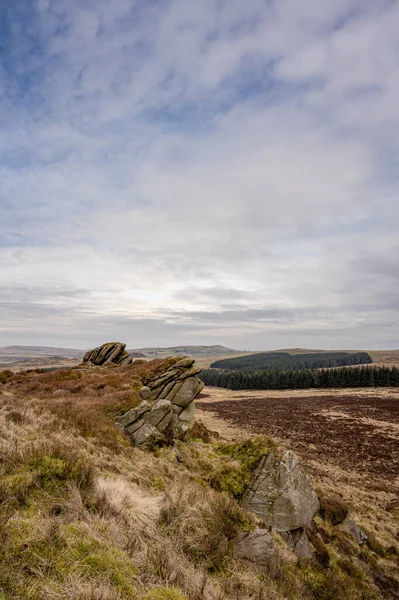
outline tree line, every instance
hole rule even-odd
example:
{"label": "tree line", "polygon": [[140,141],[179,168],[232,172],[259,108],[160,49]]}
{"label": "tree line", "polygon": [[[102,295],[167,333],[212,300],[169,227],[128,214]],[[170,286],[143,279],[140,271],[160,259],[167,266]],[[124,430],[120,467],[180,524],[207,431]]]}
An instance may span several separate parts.
{"label": "tree line", "polygon": [[201,371],[200,377],[206,385],[226,388],[234,390],[263,389],[347,388],[354,387],[399,387],[399,369],[395,367],[363,366],[333,369],[316,369],[288,370],[284,369],[243,371],[208,369]]}
{"label": "tree line", "polygon": [[372,358],[367,352],[358,352],[354,353],[340,352],[294,354],[279,352],[274,353],[260,353],[252,355],[233,358],[224,359],[213,362],[209,367],[218,369],[241,370],[272,370],[279,369],[296,370],[326,368],[373,363]]}

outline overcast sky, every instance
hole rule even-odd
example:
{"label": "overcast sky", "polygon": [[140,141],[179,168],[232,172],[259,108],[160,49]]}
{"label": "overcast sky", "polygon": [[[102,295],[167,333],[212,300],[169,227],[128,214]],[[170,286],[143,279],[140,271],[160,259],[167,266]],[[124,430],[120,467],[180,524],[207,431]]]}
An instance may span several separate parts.
{"label": "overcast sky", "polygon": [[115,339],[136,346],[219,343],[246,350],[291,347],[379,349],[399,347],[399,0],[73,0],[1,0],[0,25],[0,344],[41,344],[84,348]]}

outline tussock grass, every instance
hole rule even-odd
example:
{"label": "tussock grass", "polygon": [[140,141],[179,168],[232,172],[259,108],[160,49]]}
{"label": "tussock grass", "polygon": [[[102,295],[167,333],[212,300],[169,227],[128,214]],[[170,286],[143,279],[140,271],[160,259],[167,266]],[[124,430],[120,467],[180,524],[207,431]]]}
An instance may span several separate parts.
{"label": "tussock grass", "polygon": [[3,377],[0,389],[0,600],[256,600],[371,600],[391,597],[394,587],[393,566],[397,560],[397,545],[382,539],[374,524],[369,527],[370,545],[360,548],[333,525],[343,506],[331,501],[332,491],[324,488],[321,495],[329,499],[313,533],[314,559],[301,564],[282,542],[276,537],[276,564],[273,569],[256,570],[235,557],[235,541],[242,531],[249,531],[260,524],[239,506],[242,494],[261,456],[276,447],[273,440],[261,437],[234,444],[221,441],[199,426],[189,441],[176,443],[184,461],[179,465],[171,448],[159,448],[151,452],[131,447],[127,440],[113,425],[114,414],[130,409],[140,401],[138,390],[146,379],[169,368],[177,359],[132,364],[129,368],[70,369],[51,372],[33,372]]}
{"label": "tussock grass", "polygon": [[254,521],[249,514],[243,511],[239,505],[226,494],[222,493],[217,493],[208,488],[189,484],[182,489],[178,486],[168,492],[164,506],[161,512],[160,523],[166,533],[193,562],[212,570],[221,569],[226,559],[234,555],[234,542],[242,531],[254,529]]}

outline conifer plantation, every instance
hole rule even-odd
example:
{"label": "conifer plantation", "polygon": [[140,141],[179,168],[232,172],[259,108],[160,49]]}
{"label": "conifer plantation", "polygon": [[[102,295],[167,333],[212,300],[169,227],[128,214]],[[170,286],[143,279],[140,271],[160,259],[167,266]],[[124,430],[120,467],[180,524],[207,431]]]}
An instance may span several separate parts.
{"label": "conifer plantation", "polygon": [[202,371],[201,377],[206,385],[226,388],[234,390],[255,389],[295,389],[318,388],[342,388],[365,387],[399,387],[399,370],[396,366],[390,367],[368,366],[327,369],[306,369],[298,370],[288,369],[256,370],[229,370],[209,369]]}

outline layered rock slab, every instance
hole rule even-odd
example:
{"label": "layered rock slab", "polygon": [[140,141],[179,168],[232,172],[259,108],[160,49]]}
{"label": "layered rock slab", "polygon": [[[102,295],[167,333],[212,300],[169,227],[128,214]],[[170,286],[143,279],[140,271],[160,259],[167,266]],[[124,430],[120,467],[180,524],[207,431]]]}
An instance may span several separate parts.
{"label": "layered rock slab", "polygon": [[132,358],[126,350],[126,344],[118,342],[109,342],[89,351],[84,355],[83,364],[90,366],[98,366],[121,365],[127,366],[131,364],[133,360]]}
{"label": "layered rock slab", "polygon": [[139,393],[143,401],[138,407],[129,411],[125,414],[115,418],[115,424],[128,435],[134,445],[149,445],[158,441],[169,442],[182,438],[194,424],[195,399],[204,387],[203,383],[197,376],[202,370],[194,365],[194,359],[185,357],[174,364],[168,369],[144,381]]}

